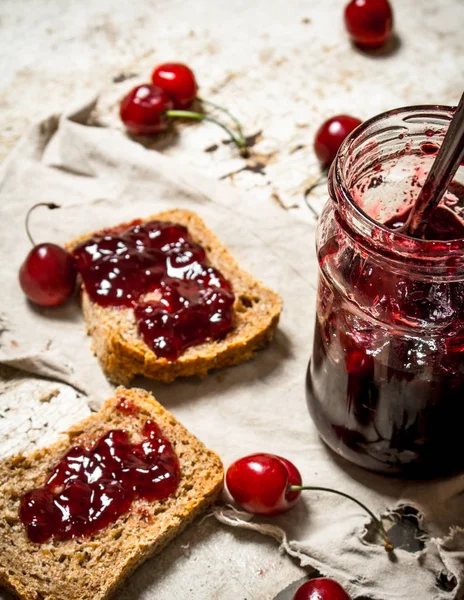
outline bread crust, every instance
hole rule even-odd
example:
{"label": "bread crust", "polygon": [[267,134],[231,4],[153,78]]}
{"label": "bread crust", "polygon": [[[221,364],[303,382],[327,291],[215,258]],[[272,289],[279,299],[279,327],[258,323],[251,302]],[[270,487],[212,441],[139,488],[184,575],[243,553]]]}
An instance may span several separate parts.
{"label": "bread crust", "polygon": [[[25,600],[106,600],[128,575],[142,562],[159,551],[178,534],[198,515],[214,502],[222,489],[223,469],[220,459],[187,430],[146,391],[134,388],[130,390],[121,387],[116,390],[115,396],[106,402],[100,412],[91,416],[72,427],[54,444],[26,455],[17,455],[0,461],[0,584]],[[123,428],[133,435],[139,435],[144,422],[149,418],[155,420],[174,447],[180,461],[181,479],[176,492],[167,499],[151,502],[141,499],[134,501],[130,511],[118,518],[116,522],[88,538],[62,541],[53,540],[43,544],[35,544],[29,541],[18,514],[20,498],[26,492],[43,484],[47,474],[75,442],[90,444],[100,438],[106,430]],[[127,415],[116,409],[122,395],[140,409],[136,415]]]}
{"label": "bread crust", "polygon": [[[215,267],[231,282],[236,298],[234,306],[234,327],[223,339],[210,341],[186,349],[178,359],[171,362],[155,354],[138,335],[133,310],[128,308],[101,307],[92,301],[82,286],[81,291],[82,305],[88,332],[93,341],[93,349],[108,379],[116,383],[127,385],[137,374],[168,383],[181,376],[206,375],[210,370],[238,364],[251,358],[255,352],[269,343],[275,332],[282,307],[281,299],[277,294],[242,270],[230,254],[196,214],[189,211],[177,209],[159,213],[141,221],[145,222],[151,220],[171,221],[186,226],[193,240],[204,247],[209,261]],[[70,251],[79,243],[100,232],[94,232],[82,236],[66,245]],[[128,223],[116,227],[123,230],[132,224]]]}

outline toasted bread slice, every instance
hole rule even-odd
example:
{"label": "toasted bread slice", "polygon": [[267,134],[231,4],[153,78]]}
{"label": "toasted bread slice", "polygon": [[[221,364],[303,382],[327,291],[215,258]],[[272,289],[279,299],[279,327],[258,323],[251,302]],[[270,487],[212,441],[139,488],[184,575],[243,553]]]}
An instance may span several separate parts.
{"label": "toasted bread slice", "polygon": [[[223,469],[220,459],[188,431],[148,393],[142,390],[118,388],[113,398],[107,400],[100,412],[89,417],[68,430],[57,443],[27,455],[18,455],[4,459],[0,465],[0,584],[27,600],[100,600],[108,598],[115,588],[143,561],[158,551],[173,538],[202,511],[214,502],[222,487]],[[159,501],[135,500],[129,512],[119,517],[117,521],[88,538],[60,541],[55,539],[40,545],[30,542],[19,518],[18,511],[21,496],[32,489],[43,485],[47,475],[76,440],[84,444],[91,444],[111,429],[124,429],[137,435],[147,419],[155,420],[174,447],[180,462],[181,478],[176,492],[166,499]],[[129,416],[118,410],[117,405],[122,395],[139,409]]]}
{"label": "toasted bread slice", "polygon": [[[91,301],[83,287],[82,291],[82,304],[88,330],[93,339],[93,348],[107,377],[113,382],[128,385],[134,376],[141,375],[164,382],[170,382],[180,376],[205,375],[212,369],[240,363],[251,358],[256,351],[268,343],[273,337],[281,311],[281,300],[277,294],[239,268],[234,259],[196,214],[183,210],[171,210],[150,217],[144,221],[155,220],[171,221],[186,226],[193,240],[203,246],[211,265],[219,269],[232,284],[236,299],[234,307],[234,328],[222,339],[210,341],[188,348],[177,360],[170,362],[165,358],[159,357],[149,348],[138,334],[133,309],[103,307]],[[82,236],[67,245],[70,250],[96,233]]]}

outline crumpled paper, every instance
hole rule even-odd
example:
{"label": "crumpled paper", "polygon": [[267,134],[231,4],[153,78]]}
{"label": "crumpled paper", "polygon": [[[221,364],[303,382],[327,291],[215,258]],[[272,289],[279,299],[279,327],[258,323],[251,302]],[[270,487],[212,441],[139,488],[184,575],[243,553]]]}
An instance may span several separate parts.
{"label": "crumpled paper", "polygon": [[[320,440],[308,414],[304,394],[305,369],[311,351],[318,265],[314,250],[315,225],[296,218],[272,203],[240,193],[226,184],[199,175],[111,129],[87,126],[92,103],[68,115],[51,117],[31,128],[0,169],[0,246],[3,259],[0,316],[0,363],[23,373],[13,378],[3,377],[0,411],[0,449],[4,454],[48,441],[51,428],[55,434],[74,416],[86,412],[82,399],[95,408],[112,390],[92,353],[77,299],[52,310],[29,305],[18,285],[17,272],[30,247],[23,228],[26,210],[39,200],[61,204],[61,210],[37,209],[30,221],[35,242],[50,241],[61,243],[87,232],[171,208],[196,210],[245,269],[280,293],[285,303],[280,325],[272,345],[247,363],[212,374],[203,380],[191,379],[165,385],[140,378],[133,383],[150,390],[184,424],[222,457],[225,465],[248,452],[265,451],[286,456],[298,466],[307,484],[335,487],[359,498],[378,514],[399,504],[409,504],[421,510],[424,528],[429,534],[425,548],[414,554],[398,548],[392,557],[365,535],[370,520],[357,505],[328,494],[308,492],[289,514],[270,520],[256,519],[225,506],[216,511],[216,518],[195,525],[131,577],[130,587],[118,592],[118,598],[171,598],[173,588],[179,598],[273,598],[277,591],[303,574],[295,562],[278,553],[278,546],[302,565],[336,578],[354,598],[377,600],[460,600],[464,591],[464,476],[429,482],[401,481],[366,472],[335,457]],[[61,417],[54,424],[43,418],[39,402]],[[43,403],[43,382],[56,391]],[[248,529],[272,536],[278,543],[250,533]],[[440,583],[444,577],[455,586],[450,592]],[[187,558],[179,558],[182,548],[190,548]],[[42,435],[29,434],[34,429]]]}

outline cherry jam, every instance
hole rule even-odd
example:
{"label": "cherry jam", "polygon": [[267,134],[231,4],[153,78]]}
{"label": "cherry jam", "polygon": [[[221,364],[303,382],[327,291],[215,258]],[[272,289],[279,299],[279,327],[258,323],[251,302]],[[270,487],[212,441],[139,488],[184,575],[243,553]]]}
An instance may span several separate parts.
{"label": "cherry jam", "polygon": [[[418,109],[399,109],[368,122],[342,147],[329,179],[330,198],[318,226],[317,247],[320,266],[313,351],[307,373],[307,397],[310,413],[322,438],[332,450],[359,466],[384,473],[413,477],[441,476],[463,470],[462,427],[464,420],[464,225],[464,193],[460,172],[427,223],[422,240],[406,236],[401,231],[429,170],[435,155],[422,147],[430,136],[425,131],[427,122],[445,122],[434,142],[439,145],[452,114],[437,108],[422,107]],[[398,137],[397,130],[409,132]]]}
{"label": "cherry jam", "polygon": [[[351,248],[342,249],[332,242],[320,251],[324,261],[335,261],[342,281],[353,304],[351,305],[332,283],[321,277],[313,353],[307,376],[308,401],[312,416],[324,440],[334,449],[353,462],[374,470],[423,476],[452,472],[464,468],[461,444],[464,412],[464,280],[445,283],[408,277],[357,253]],[[457,232],[464,240],[464,222],[447,215],[442,221],[438,210],[434,221],[427,227],[427,233],[435,239],[444,240],[446,232],[454,238]],[[398,217],[398,222],[404,223],[408,215]],[[367,314],[362,314],[362,307],[368,307]]]}
{"label": "cherry jam", "polygon": [[22,497],[20,505],[20,519],[26,528],[28,537],[32,542],[43,543],[53,538],[64,540],[91,535],[113,523],[130,509],[132,503],[137,497],[149,500],[162,500],[173,494],[177,488],[180,477],[179,462],[172,446],[164,436],[155,422],[148,420],[142,430],[143,439],[138,443],[132,443],[128,433],[123,430],[112,430],[103,435],[90,449],[77,445],[71,448],[50,473],[43,487],[32,490]]}
{"label": "cherry jam", "polygon": [[209,265],[204,248],[193,241],[187,229],[183,225],[162,221],[151,221],[144,223],[137,223],[124,230],[109,230],[82,242],[73,251],[86,290],[92,300],[102,306],[129,307],[134,309],[139,334],[156,355],[171,361],[177,359],[184,350],[190,346],[223,337],[233,326],[233,306],[235,298],[230,282],[216,269]]}

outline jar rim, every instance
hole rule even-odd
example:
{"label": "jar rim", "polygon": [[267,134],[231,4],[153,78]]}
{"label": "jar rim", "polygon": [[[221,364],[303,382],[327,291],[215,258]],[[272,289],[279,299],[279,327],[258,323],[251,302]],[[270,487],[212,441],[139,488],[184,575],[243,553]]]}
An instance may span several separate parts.
{"label": "jar rim", "polygon": [[[412,105],[389,110],[379,114],[363,122],[345,138],[330,169],[329,178],[329,187],[332,197],[342,198],[350,210],[354,212],[357,218],[365,222],[369,228],[373,239],[388,241],[391,250],[388,254],[399,255],[403,260],[415,256],[415,262],[422,262],[420,256],[429,261],[431,257],[437,259],[443,259],[464,252],[464,237],[451,240],[427,240],[411,237],[389,228],[371,217],[358,205],[345,181],[344,168],[346,162],[356,140],[377,124],[394,117],[406,117],[413,114],[429,113],[431,118],[439,116],[450,121],[456,108],[451,106],[441,105]],[[338,192],[335,196],[335,185]]]}

